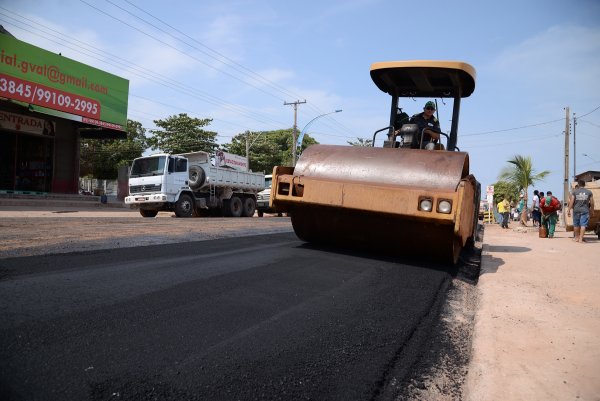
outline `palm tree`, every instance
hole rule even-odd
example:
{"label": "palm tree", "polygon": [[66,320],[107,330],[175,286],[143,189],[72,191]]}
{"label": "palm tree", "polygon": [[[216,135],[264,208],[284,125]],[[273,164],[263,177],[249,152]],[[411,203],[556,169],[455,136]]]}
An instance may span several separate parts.
{"label": "palm tree", "polygon": [[513,159],[506,161],[513,165],[507,166],[503,168],[499,176],[499,180],[511,182],[524,192],[524,203],[525,207],[521,214],[521,222],[526,226],[527,218],[528,190],[529,186],[533,185],[538,181],[542,180],[551,172],[547,170],[538,173],[537,174],[532,165],[531,157],[527,156],[515,155]]}

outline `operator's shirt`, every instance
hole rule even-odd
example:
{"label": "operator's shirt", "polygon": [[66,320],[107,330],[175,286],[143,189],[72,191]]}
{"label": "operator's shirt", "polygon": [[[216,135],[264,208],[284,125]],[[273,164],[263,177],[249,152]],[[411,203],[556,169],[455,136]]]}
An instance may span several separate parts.
{"label": "operator's shirt", "polygon": [[[434,115],[428,120],[424,118],[424,112],[413,115],[410,120],[409,123],[418,125],[419,133],[419,137],[423,129],[428,128],[432,129],[432,130],[440,132],[440,127],[439,122]],[[425,144],[431,141],[430,135],[426,133],[423,142]]]}

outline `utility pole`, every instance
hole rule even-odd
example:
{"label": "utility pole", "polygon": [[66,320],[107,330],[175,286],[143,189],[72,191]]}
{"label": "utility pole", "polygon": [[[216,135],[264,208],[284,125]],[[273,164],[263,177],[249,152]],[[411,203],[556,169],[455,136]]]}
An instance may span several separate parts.
{"label": "utility pole", "polygon": [[573,165],[574,167],[573,176],[575,182],[576,172],[576,126],[577,124],[576,113],[573,113],[573,161]]}
{"label": "utility pole", "polygon": [[294,122],[293,129],[292,152],[292,166],[295,167],[296,163],[296,152],[297,130],[297,108],[299,104],[303,104],[306,103],[306,100],[302,101],[296,100],[298,101],[292,102],[284,102],[284,105],[293,105],[294,109]]}
{"label": "utility pole", "polygon": [[[569,118],[570,108],[566,107],[565,137],[565,153],[564,158],[565,156],[564,167],[564,176],[563,199],[563,204],[568,201],[569,195],[568,185],[569,175],[569,131],[570,127]],[[566,207],[563,207],[563,222],[566,222]]]}

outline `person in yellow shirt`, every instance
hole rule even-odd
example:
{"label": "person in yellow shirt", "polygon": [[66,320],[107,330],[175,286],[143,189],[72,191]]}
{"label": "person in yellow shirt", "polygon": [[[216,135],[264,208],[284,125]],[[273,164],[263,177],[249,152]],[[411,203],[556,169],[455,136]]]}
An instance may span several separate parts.
{"label": "person in yellow shirt", "polygon": [[502,215],[502,220],[501,227],[504,228],[508,228],[509,217],[510,211],[510,204],[509,200],[505,197],[504,197],[503,201],[499,202],[498,206],[498,210]]}
{"label": "person in yellow shirt", "polygon": [[502,201],[497,204],[497,209],[500,216],[499,220],[499,224],[500,223],[502,227],[504,223],[504,218],[505,208],[503,203]]}

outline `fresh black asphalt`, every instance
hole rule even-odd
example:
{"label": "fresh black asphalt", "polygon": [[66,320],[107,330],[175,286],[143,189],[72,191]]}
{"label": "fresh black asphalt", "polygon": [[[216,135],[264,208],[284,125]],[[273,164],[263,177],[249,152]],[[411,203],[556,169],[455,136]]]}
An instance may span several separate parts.
{"label": "fresh black asphalt", "polygon": [[404,264],[394,258],[306,246],[291,233],[197,242],[0,260],[0,400],[369,400],[381,398],[391,371],[409,370],[417,353],[415,335],[428,335],[427,326],[436,318],[432,306],[439,304],[450,277],[448,273],[431,265]]}

